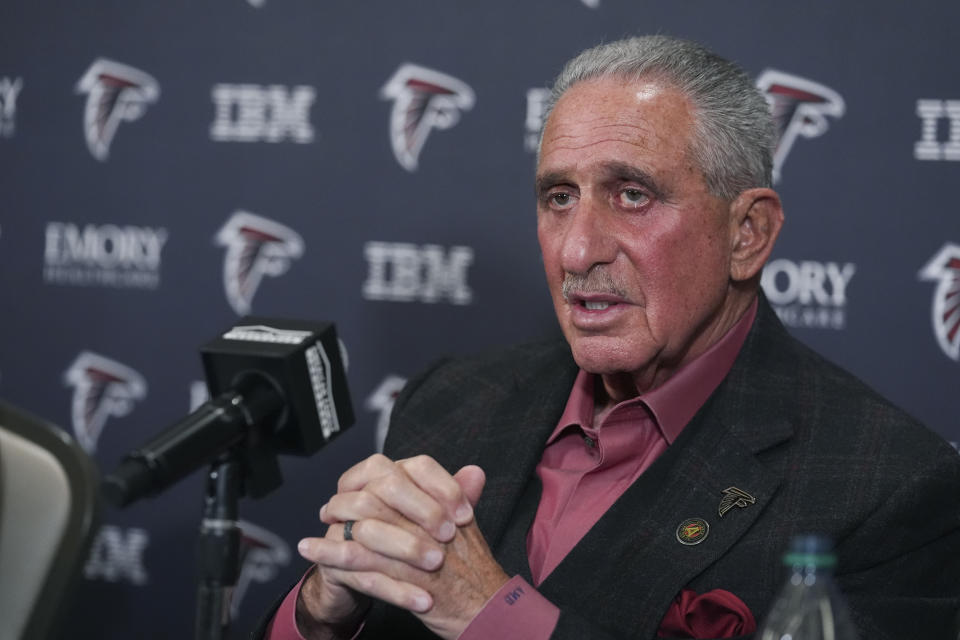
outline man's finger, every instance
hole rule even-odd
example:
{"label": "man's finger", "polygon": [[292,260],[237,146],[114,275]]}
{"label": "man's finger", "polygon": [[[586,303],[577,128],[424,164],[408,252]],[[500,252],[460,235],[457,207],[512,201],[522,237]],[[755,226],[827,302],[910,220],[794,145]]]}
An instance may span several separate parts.
{"label": "man's finger", "polygon": [[[381,476],[371,481],[364,487],[363,492],[369,492],[404,518],[421,527],[439,542],[447,542],[455,536],[456,524],[443,507],[436,499],[422,489],[404,470],[401,466],[397,466],[395,471]],[[388,521],[396,522],[398,518],[384,518]],[[448,476],[451,482],[455,482]]]}
{"label": "man's finger", "polygon": [[473,515],[472,505],[463,492],[459,483],[434,458],[424,455],[398,461],[397,463],[420,488],[438,502],[449,516],[458,526],[462,526],[472,521]]}
{"label": "man's finger", "polygon": [[381,454],[374,454],[353,466],[341,475],[338,481],[338,492],[358,491],[362,489],[371,481],[394,470],[396,465],[392,460]]}
{"label": "man's finger", "polygon": [[433,607],[433,600],[429,593],[417,586],[391,578],[381,573],[375,572],[356,572],[325,568],[324,572],[328,579],[354,590],[396,606],[417,613],[425,613]]}
{"label": "man's finger", "polygon": [[331,524],[341,523],[347,520],[374,519],[395,523],[403,519],[402,515],[387,505],[374,494],[367,491],[354,491],[336,494],[320,509],[320,520],[326,524]]}
{"label": "man's finger", "polygon": [[475,507],[481,495],[486,480],[484,471],[478,466],[474,465],[467,465],[459,470],[454,476],[465,496],[471,505]]}
{"label": "man's finger", "polygon": [[357,541],[341,541],[333,538],[342,536],[342,525],[336,525],[337,531],[328,531],[328,538],[304,538],[298,544],[298,551],[302,557],[316,565],[323,573],[324,579],[333,584],[344,586],[410,610],[421,613],[430,609],[434,603],[430,594],[416,585],[390,576],[405,574],[416,570],[403,563],[371,551]]}
{"label": "man's finger", "polygon": [[[384,456],[376,454],[357,464],[342,475],[338,483],[338,493],[341,497],[336,505],[337,517],[334,513],[333,499],[323,510],[321,518],[326,523],[342,520],[375,517],[384,521],[397,523],[401,516],[420,526],[439,542],[447,542],[453,539],[457,526],[472,522],[472,506],[455,479],[431,457],[421,456],[395,462]],[[384,513],[379,505],[363,501],[367,499],[359,495],[365,492],[372,494],[385,506],[397,512],[398,517]],[[350,500],[356,500],[357,504],[350,504]],[[370,513],[371,508],[380,513]],[[348,494],[357,494],[351,498]]]}
{"label": "man's finger", "polygon": [[375,520],[358,520],[351,525],[351,545],[344,538],[345,525],[333,525],[323,539],[310,539],[320,541],[308,547],[312,554],[311,560],[325,565],[354,570],[387,570],[390,562],[384,562],[383,557],[426,571],[434,571],[443,564],[444,552],[440,545],[424,534],[419,535],[405,528]]}

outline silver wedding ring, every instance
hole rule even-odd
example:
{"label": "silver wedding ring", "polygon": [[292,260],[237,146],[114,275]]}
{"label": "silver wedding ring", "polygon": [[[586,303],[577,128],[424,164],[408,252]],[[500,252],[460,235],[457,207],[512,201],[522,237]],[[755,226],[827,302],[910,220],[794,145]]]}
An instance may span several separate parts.
{"label": "silver wedding ring", "polygon": [[352,528],[355,522],[354,520],[349,520],[344,523],[344,527],[343,536],[345,541],[349,541],[353,540]]}

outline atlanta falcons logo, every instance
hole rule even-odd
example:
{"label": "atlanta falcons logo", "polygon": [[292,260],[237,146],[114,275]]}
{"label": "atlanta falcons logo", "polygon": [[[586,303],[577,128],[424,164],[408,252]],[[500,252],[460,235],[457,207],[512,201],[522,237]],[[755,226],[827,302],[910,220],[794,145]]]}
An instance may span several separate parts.
{"label": "atlanta falcons logo", "polygon": [[770,107],[777,129],[777,141],[774,153],[774,163],[773,174],[775,181],[779,181],[784,162],[798,136],[809,138],[818,137],[828,130],[827,116],[842,117],[845,111],[845,102],[839,94],[826,86],[801,77],[774,70],[766,70],[757,78],[756,85],[764,94]]}
{"label": "atlanta falcons logo", "polygon": [[84,131],[89,150],[96,159],[103,161],[107,159],[110,146],[120,122],[137,120],[144,114],[147,104],[155,102],[159,96],[159,85],[155,79],[144,72],[129,66],[102,58],[95,61],[78,82],[75,92],[88,94],[84,114]]}
{"label": "atlanta falcons logo", "polygon": [[954,360],[960,361],[960,244],[947,243],[941,249],[923,268],[919,274],[920,280],[937,281],[932,308],[932,319],[934,331],[939,345],[946,355]]}
{"label": "atlanta falcons logo", "polygon": [[407,382],[406,378],[391,374],[389,374],[367,399],[365,405],[365,409],[379,413],[375,433],[375,444],[377,452],[382,452],[384,443],[388,430],[391,413],[396,399]]}
{"label": "atlanta falcons logo", "polygon": [[736,487],[732,486],[726,489],[722,492],[723,496],[718,509],[718,514],[721,518],[731,509],[735,506],[739,508],[743,508],[756,503],[756,498],[744,491]]}
{"label": "atlanta falcons logo", "polygon": [[128,415],[133,409],[135,402],[145,397],[147,386],[142,376],[131,368],[92,352],[83,351],[66,371],[64,377],[65,384],[74,388],[71,413],[74,431],[78,441],[87,452],[93,453],[106,421],[110,416],[121,417]]}
{"label": "atlanta falcons logo", "polygon": [[242,531],[240,547],[241,567],[231,603],[231,617],[236,618],[241,603],[251,582],[265,583],[275,578],[280,567],[289,565],[291,554],[288,544],[275,534],[249,522],[241,520],[238,523]]}
{"label": "atlanta falcons logo", "polygon": [[277,277],[288,271],[291,260],[301,257],[304,249],[302,237],[290,228],[268,219],[248,212],[237,211],[219,231],[215,238],[217,244],[226,248],[223,273],[226,296],[231,306],[239,316],[250,313],[253,298],[264,275]]}
{"label": "atlanta falcons logo", "polygon": [[413,64],[402,64],[381,90],[381,98],[394,101],[390,119],[390,131],[392,147],[396,158],[402,167],[411,172],[417,169],[419,155],[432,128],[449,129],[458,122],[461,110],[471,110],[475,101],[474,93],[469,86],[457,79],[445,74]]}

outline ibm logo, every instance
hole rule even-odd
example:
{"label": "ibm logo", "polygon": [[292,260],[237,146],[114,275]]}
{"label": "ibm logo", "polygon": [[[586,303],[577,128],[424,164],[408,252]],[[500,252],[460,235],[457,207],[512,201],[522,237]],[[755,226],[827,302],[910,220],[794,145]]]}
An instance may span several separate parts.
{"label": "ibm logo", "polygon": [[473,293],[467,283],[467,269],[473,260],[473,248],[462,246],[449,247],[449,252],[439,245],[426,245],[420,246],[404,243],[369,242],[363,247],[368,266],[368,275],[363,287],[363,297],[368,300],[435,303],[443,301],[458,305],[471,304]]}
{"label": "ibm logo", "polygon": [[[937,160],[960,161],[960,100],[941,100],[921,99],[917,101],[916,112],[921,121],[921,139],[916,142],[914,148],[914,155],[917,160]],[[941,141],[938,130],[941,119],[948,121],[948,137],[946,141]]]}
{"label": "ibm logo", "polygon": [[262,142],[277,143],[287,141],[304,144],[314,141],[314,130],[309,120],[310,109],[315,99],[315,89],[309,86],[298,86],[289,88],[279,85],[264,86],[249,84],[216,84],[212,90],[212,98],[216,106],[215,120],[210,129],[211,139],[222,142]]}
{"label": "ibm logo", "polygon": [[0,80],[0,137],[9,137],[13,136],[15,129],[16,102],[23,85],[21,78],[16,78],[2,77]]}

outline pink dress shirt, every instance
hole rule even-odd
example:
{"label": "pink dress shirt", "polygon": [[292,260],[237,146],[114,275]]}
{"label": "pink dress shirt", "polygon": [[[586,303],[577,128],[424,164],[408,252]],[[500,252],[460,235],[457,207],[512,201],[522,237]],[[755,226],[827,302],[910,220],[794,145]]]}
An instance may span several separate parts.
{"label": "pink dress shirt", "polygon": [[[756,317],[756,300],[740,320],[716,343],[660,386],[640,396],[621,402],[600,417],[600,424],[594,425],[594,390],[598,377],[580,370],[563,413],[548,441],[536,470],[543,488],[536,516],[527,537],[527,552],[534,582],[538,586],[554,570],[593,525],[675,439],[728,373]],[[465,630],[458,640],[548,640],[561,612],[521,577],[515,575],[493,596]],[[303,640],[296,628],[294,613],[299,586],[290,591],[275,617],[269,640]]]}

